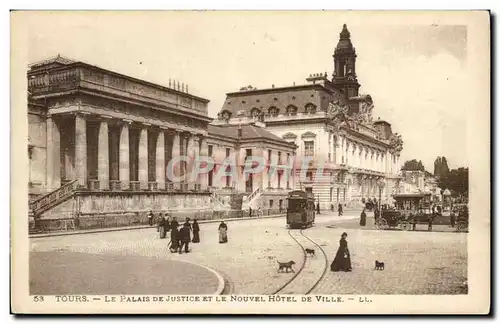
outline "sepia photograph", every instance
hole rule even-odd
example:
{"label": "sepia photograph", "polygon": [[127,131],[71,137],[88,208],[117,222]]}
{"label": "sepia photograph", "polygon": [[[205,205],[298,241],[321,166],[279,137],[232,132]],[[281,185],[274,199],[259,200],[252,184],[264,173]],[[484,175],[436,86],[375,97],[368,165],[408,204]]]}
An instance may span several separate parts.
{"label": "sepia photograph", "polygon": [[441,12],[243,11],[11,11],[11,68],[13,172],[17,180],[12,185],[12,249],[12,302],[14,312],[41,313],[165,313],[287,314],[376,313],[489,313],[490,274],[490,56],[489,13],[485,11]]}

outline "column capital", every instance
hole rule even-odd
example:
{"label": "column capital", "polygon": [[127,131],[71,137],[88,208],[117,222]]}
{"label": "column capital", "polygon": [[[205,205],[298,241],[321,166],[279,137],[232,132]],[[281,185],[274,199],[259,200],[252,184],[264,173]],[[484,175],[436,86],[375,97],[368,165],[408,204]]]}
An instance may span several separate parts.
{"label": "column capital", "polygon": [[127,124],[129,125],[133,123],[133,121],[128,119],[121,119],[121,121],[123,124]]}

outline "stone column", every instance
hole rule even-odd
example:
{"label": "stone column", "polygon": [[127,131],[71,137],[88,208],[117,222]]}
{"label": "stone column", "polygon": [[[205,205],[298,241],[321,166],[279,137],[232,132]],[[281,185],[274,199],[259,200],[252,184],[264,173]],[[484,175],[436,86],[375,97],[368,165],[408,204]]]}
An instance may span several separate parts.
{"label": "stone column", "polygon": [[78,181],[79,185],[86,187],[87,185],[87,150],[86,121],[83,115],[75,115],[75,160],[76,178]]}
{"label": "stone column", "polygon": [[130,150],[129,143],[129,123],[125,122],[122,126],[120,134],[119,155],[119,179],[121,182],[121,189],[124,190],[129,188],[130,174],[130,163],[129,148]]}
{"label": "stone column", "polygon": [[139,162],[138,175],[138,179],[140,183],[140,189],[148,189],[148,134],[147,125],[143,125],[143,127],[140,132],[139,138],[138,157]]}
{"label": "stone column", "polygon": [[51,191],[60,187],[61,183],[60,174],[60,132],[57,124],[51,116],[49,116],[46,121],[46,126],[47,128],[46,132],[47,144],[46,171],[47,169],[46,178],[46,185],[47,189]]}
{"label": "stone column", "polygon": [[[171,157],[172,155],[172,160],[174,161],[180,156],[181,142],[180,133],[175,131],[172,144],[172,152]],[[180,174],[181,166],[180,162],[176,162],[172,167],[172,178],[173,180],[173,176],[178,177]],[[169,176],[167,174],[167,181]]]}
{"label": "stone column", "polygon": [[[199,135],[194,135],[193,138],[193,156],[192,163],[191,172],[197,172],[199,171],[194,169],[197,167],[197,160],[199,159],[200,153],[200,139]],[[202,175],[198,173],[194,183],[197,184],[201,184],[201,179]],[[191,173],[189,176],[192,177]]]}
{"label": "stone column", "polygon": [[194,134],[190,133],[189,134],[187,138],[187,153],[188,161],[185,170],[185,175],[188,176],[187,181],[190,177],[190,175],[192,168],[192,162],[193,160],[195,155],[194,150]]}
{"label": "stone column", "polygon": [[[201,138],[200,141],[201,144],[200,153],[199,155],[204,158],[207,158],[208,156],[208,144],[205,138]],[[208,173],[204,173],[200,175],[200,180],[201,190],[207,190],[208,188]]]}
{"label": "stone column", "polygon": [[164,130],[160,129],[158,135],[156,145],[156,180],[159,191],[165,189],[165,143]]}
{"label": "stone column", "polygon": [[109,136],[108,127],[108,121],[104,120],[100,122],[98,138],[98,172],[99,188],[102,190],[109,189],[109,141],[108,134]]}

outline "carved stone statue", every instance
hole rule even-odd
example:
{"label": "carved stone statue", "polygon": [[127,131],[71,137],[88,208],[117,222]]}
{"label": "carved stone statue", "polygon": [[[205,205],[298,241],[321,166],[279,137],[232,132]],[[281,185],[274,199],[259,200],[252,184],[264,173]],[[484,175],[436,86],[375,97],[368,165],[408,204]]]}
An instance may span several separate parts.
{"label": "carved stone statue", "polygon": [[341,105],[338,100],[333,101],[335,102],[330,102],[327,111],[327,116],[330,120],[335,129],[338,130],[343,126],[351,127],[350,126],[348,113],[349,111],[349,105]]}
{"label": "carved stone statue", "polygon": [[372,112],[374,107],[373,103],[368,101],[363,101],[360,108],[360,113],[361,115],[362,113],[364,122],[368,123],[372,123],[373,121]]}

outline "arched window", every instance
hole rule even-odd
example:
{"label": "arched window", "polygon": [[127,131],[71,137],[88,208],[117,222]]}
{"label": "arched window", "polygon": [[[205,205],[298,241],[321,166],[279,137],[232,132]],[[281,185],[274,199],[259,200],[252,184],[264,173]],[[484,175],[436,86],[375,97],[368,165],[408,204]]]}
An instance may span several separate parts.
{"label": "arched window", "polygon": [[291,105],[287,106],[286,110],[286,114],[292,116],[298,115],[297,114],[297,107],[293,106],[294,105]]}
{"label": "arched window", "polygon": [[315,114],[316,112],[316,106],[314,104],[310,103],[305,106],[305,110],[307,114]]}
{"label": "arched window", "polygon": [[255,108],[254,107],[251,111],[251,115],[252,119],[257,120],[259,119],[261,112],[259,109]]}
{"label": "arched window", "polygon": [[279,109],[273,106],[274,107],[270,107],[268,110],[269,115],[273,117],[277,117],[279,114]]}
{"label": "arched window", "polygon": [[227,111],[229,110],[224,110],[223,112],[222,110],[221,116],[223,120],[229,120],[231,117],[231,112]]}

